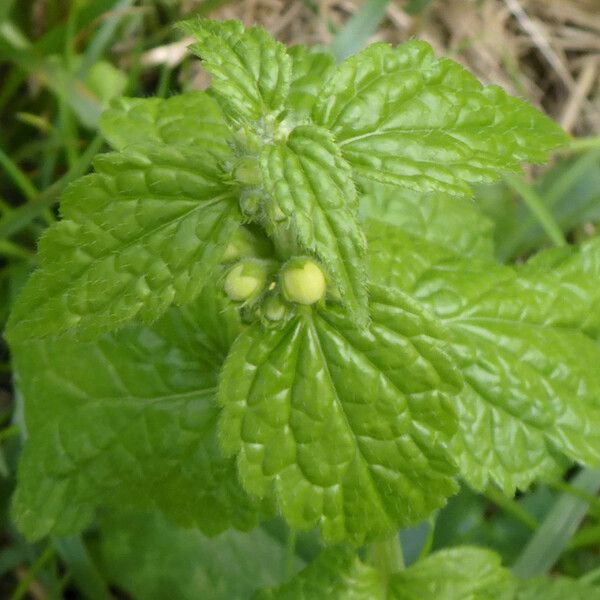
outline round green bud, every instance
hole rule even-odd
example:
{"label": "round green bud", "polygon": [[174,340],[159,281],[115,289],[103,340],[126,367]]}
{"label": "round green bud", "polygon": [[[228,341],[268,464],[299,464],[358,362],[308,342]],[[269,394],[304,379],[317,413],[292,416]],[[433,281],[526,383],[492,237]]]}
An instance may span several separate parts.
{"label": "round green bud", "polygon": [[274,203],[271,207],[270,215],[275,222],[280,222],[286,219],[286,215],[276,203]]}
{"label": "round green bud", "polygon": [[254,237],[246,228],[242,226],[235,232],[224,253],[221,261],[225,263],[231,262],[250,256],[254,255]]}
{"label": "round green bud", "polygon": [[267,271],[264,266],[253,261],[243,261],[234,266],[228,273],[225,279],[224,286],[224,290],[231,300],[238,302],[243,302],[259,295],[265,285],[267,276]]}
{"label": "round green bud", "polygon": [[260,152],[262,145],[260,137],[247,126],[243,126],[234,133],[234,139],[237,146],[245,152]]}
{"label": "round green bud", "polygon": [[285,316],[287,312],[287,308],[283,301],[276,295],[268,297],[264,304],[264,314],[268,320],[273,321],[278,321],[282,320]]}
{"label": "round green bud", "polygon": [[292,120],[288,119],[285,119],[281,122],[280,122],[274,132],[274,141],[281,143],[285,143],[295,126]]}
{"label": "round green bud", "polygon": [[322,299],[326,290],[326,283],[325,276],[320,266],[311,259],[306,258],[304,259],[295,259],[286,265],[281,274],[281,281],[284,297],[290,301],[306,305],[310,305],[315,303]]}
{"label": "round green bud", "polygon": [[239,199],[239,203],[242,213],[248,217],[255,217],[258,213],[264,200],[263,193],[255,189],[243,191]]}
{"label": "round green bud", "polygon": [[236,162],[233,169],[233,175],[236,181],[245,185],[256,186],[260,185],[262,182],[261,174],[259,164],[257,159],[253,157],[243,157]]}

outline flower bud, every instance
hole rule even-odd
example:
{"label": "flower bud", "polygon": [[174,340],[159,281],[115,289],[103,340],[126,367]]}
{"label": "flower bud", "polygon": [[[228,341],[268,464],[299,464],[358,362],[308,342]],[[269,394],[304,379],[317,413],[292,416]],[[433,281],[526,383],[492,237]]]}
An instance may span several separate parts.
{"label": "flower bud", "polygon": [[287,218],[285,213],[281,209],[277,203],[273,202],[270,206],[269,216],[276,222],[281,222]]}
{"label": "flower bud", "polygon": [[294,259],[285,266],[281,275],[281,281],[284,297],[290,301],[306,305],[310,305],[315,303],[322,299],[326,290],[326,283],[325,276],[320,266],[310,258],[303,258],[301,259]]}
{"label": "flower bud", "polygon": [[233,169],[233,175],[236,181],[245,185],[256,186],[260,185],[262,181],[259,164],[257,159],[253,157],[243,157],[237,161]]}
{"label": "flower bud", "polygon": [[224,290],[231,300],[238,302],[243,302],[258,296],[264,288],[267,277],[267,271],[265,267],[256,261],[247,260],[239,263],[232,268],[228,273],[225,279],[224,286]]}
{"label": "flower bud", "polygon": [[256,189],[252,189],[250,190],[244,190],[241,195],[239,201],[240,209],[245,216],[252,218],[258,214],[264,199],[262,192]]}
{"label": "flower bud", "polygon": [[278,321],[282,320],[285,316],[287,312],[287,308],[283,301],[279,298],[278,294],[268,297],[264,304],[264,314],[267,319],[271,321]]}
{"label": "flower bud", "polygon": [[254,252],[255,241],[253,236],[248,229],[242,226],[235,232],[224,253],[222,258],[222,262],[226,263],[235,261],[247,257],[252,256]]}

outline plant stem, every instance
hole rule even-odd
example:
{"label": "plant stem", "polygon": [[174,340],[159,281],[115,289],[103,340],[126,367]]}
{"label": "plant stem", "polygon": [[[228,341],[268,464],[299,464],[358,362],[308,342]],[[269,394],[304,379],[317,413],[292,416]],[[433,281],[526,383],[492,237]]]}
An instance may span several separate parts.
{"label": "plant stem", "polygon": [[296,531],[290,528],[288,532],[288,536],[286,544],[286,550],[284,566],[284,581],[289,580],[293,576],[294,572],[294,563],[296,548],[296,542],[297,536]]}
{"label": "plant stem", "polygon": [[35,253],[31,250],[9,240],[4,239],[0,239],[0,255],[9,258],[21,259],[31,261],[35,260]]}
{"label": "plant stem", "polygon": [[600,148],[600,136],[595,136],[591,137],[574,138],[568,145],[558,151],[561,153],[571,153],[584,152],[591,149],[596,149]]}
{"label": "plant stem", "polygon": [[578,580],[582,583],[591,585],[595,583],[600,577],[600,566],[599,568],[594,569],[583,576]]}
{"label": "plant stem", "polygon": [[387,593],[390,577],[394,574],[404,569],[404,559],[399,534],[395,533],[393,536],[370,545],[368,550],[367,561],[378,571],[384,593],[382,597],[387,597]]}
{"label": "plant stem", "polygon": [[[516,576],[525,579],[543,575],[549,572],[568,545],[575,532],[579,527],[589,508],[588,503],[574,495],[570,489],[559,497],[512,567],[512,571]],[[590,495],[595,495],[600,489],[600,470],[584,469],[575,476],[570,485]]]}
{"label": "plant stem", "polygon": [[572,495],[580,499],[589,504],[590,509],[594,512],[597,517],[600,513],[600,499],[595,494],[591,494],[582,489],[581,489],[561,480],[562,481],[551,481],[546,484],[552,489]]}
{"label": "plant stem", "polygon": [[424,559],[428,557],[432,549],[435,536],[435,531],[437,519],[437,512],[433,515],[429,517],[428,530],[427,537],[423,546],[417,558],[417,561]]}
{"label": "plant stem", "polygon": [[556,246],[566,246],[566,241],[562,231],[540,197],[534,189],[524,181],[521,177],[510,174],[506,174],[504,177],[507,184],[518,194],[519,194],[529,209],[535,216],[550,239]]}
{"label": "plant stem", "polygon": [[9,157],[1,148],[0,150],[0,165],[10,177],[15,185],[16,185],[27,200],[33,200],[38,196],[39,192],[27,176]]}
{"label": "plant stem", "polygon": [[81,536],[73,536],[66,538],[55,538],[53,541],[54,548],[57,554],[63,561],[71,577],[77,586],[87,600],[112,600],[107,583],[104,579],[97,566],[94,562]]}
{"label": "plant stem", "polygon": [[552,188],[545,192],[545,204],[549,207],[553,207],[559,199],[563,198],[578,182],[587,177],[586,173],[592,169],[597,168],[597,164],[600,160],[600,146],[592,151],[584,153],[573,159],[569,167],[558,177],[553,181]]}
{"label": "plant stem", "polygon": [[505,512],[509,514],[529,529],[534,531],[538,528],[539,524],[535,518],[531,515],[517,502],[513,499],[506,497],[500,490],[490,485],[485,491],[485,496]]}
{"label": "plant stem", "polygon": [[597,546],[600,541],[600,525],[587,526],[576,533],[571,539],[567,547],[568,551],[590,546]]}
{"label": "plant stem", "polygon": [[35,579],[38,573],[43,567],[54,555],[54,549],[50,543],[30,568],[25,576],[20,582],[14,591],[11,596],[11,600],[20,600],[25,597],[31,585]]}

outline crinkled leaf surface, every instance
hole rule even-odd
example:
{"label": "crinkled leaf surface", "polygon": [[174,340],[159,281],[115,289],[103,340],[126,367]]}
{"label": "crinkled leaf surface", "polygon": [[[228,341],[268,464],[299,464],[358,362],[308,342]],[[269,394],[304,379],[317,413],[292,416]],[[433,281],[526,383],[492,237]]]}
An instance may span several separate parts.
{"label": "crinkled leaf surface", "polygon": [[519,270],[500,266],[491,261],[461,260],[434,245],[406,237],[397,229],[380,225],[371,226],[370,244],[372,275],[378,283],[397,286],[431,309],[447,326],[450,340],[465,377],[466,386],[458,397],[459,428],[452,444],[452,452],[459,462],[462,474],[469,482],[479,488],[494,480],[508,493],[530,484],[535,478],[556,472],[556,449],[578,461],[595,464],[600,460],[600,354],[595,340],[582,333],[581,328],[597,335],[600,264],[600,245],[597,240],[552,261],[554,269],[548,271],[548,259],[540,258]]}
{"label": "crinkled leaf surface", "polygon": [[254,600],[319,600],[326,598],[345,600],[467,600],[593,600],[600,598],[600,589],[568,578],[542,578],[526,581],[517,580],[501,564],[500,557],[494,551],[466,545],[440,551],[391,576],[384,591],[385,585],[374,568],[361,562],[354,551],[346,547],[337,547],[326,549],[312,563],[285,585],[257,593]]}
{"label": "crinkled leaf surface", "polygon": [[261,167],[264,183],[272,199],[291,223],[303,248],[317,255],[324,263],[331,277],[337,284],[344,303],[363,324],[367,319],[367,304],[365,262],[365,243],[363,234],[356,218],[357,200],[350,169],[325,129],[312,126],[300,126],[292,132],[285,145],[275,145],[266,147],[261,157]]}
{"label": "crinkled leaf surface", "polygon": [[522,161],[544,162],[550,151],[566,141],[566,136],[554,122],[523,101],[510,97],[499,87],[484,87],[460,65],[447,59],[437,59],[426,42],[413,41],[394,48],[384,44],[375,44],[342,63],[323,91],[313,113],[315,123],[329,128],[357,176],[421,191],[437,190],[455,194],[471,194],[469,184],[497,179],[500,170],[517,170]]}
{"label": "crinkled leaf surface", "polygon": [[166,99],[158,98],[120,98],[114,101],[110,109],[103,113],[100,123],[102,133],[115,150],[122,150],[128,146],[141,144],[208,147],[213,154],[226,157],[230,152],[228,144],[230,133],[219,107],[215,100],[203,92],[194,91],[181,94]]}
{"label": "crinkled leaf surface", "polygon": [[48,230],[40,242],[40,266],[27,283],[11,315],[9,334],[13,339],[52,335],[74,329],[83,337],[92,337],[116,328],[137,317],[147,322],[157,318],[173,303],[183,304],[191,301],[198,295],[220,261],[226,245],[241,219],[234,189],[223,184],[216,160],[204,151],[189,147],[146,146],[100,156],[95,161],[96,172],[77,181],[67,189],[61,204],[63,219]]}
{"label": "crinkled leaf surface", "polygon": [[220,366],[229,345],[238,328],[236,314],[217,309],[206,296],[185,310],[172,309],[152,327],[131,327],[88,344],[65,338],[52,338],[13,345],[18,388],[24,399],[28,439],[20,464],[13,513],[21,531],[35,540],[49,533],[60,535],[70,534],[86,526],[97,506],[159,508],[178,522],[214,534],[232,525],[246,530],[256,523],[258,503],[250,500],[238,485],[234,461],[222,457],[216,438],[216,424],[219,413],[214,397]]}
{"label": "crinkled leaf surface", "polygon": [[[538,312],[546,315],[553,325],[563,327],[578,328],[593,337],[600,337],[600,237],[596,237],[578,246],[569,246],[547,250],[536,255],[526,263],[518,268],[518,273],[523,278],[537,283],[534,296],[539,307]],[[555,294],[544,295],[544,287],[556,287]]]}
{"label": "crinkled leaf surface", "polygon": [[465,546],[440,551],[419,562],[407,569],[392,576],[390,583],[390,598],[395,600],[512,600],[512,582],[509,572],[502,567],[498,555],[493,552],[478,548]]}
{"label": "crinkled leaf surface", "polygon": [[286,584],[276,589],[260,592],[254,596],[254,600],[319,600],[323,599],[332,600],[384,600],[383,588],[377,571],[373,568],[362,563],[354,550],[346,547],[325,549],[308,567]]}
{"label": "crinkled leaf surface", "polygon": [[335,59],[332,53],[326,50],[302,45],[290,47],[289,54],[292,60],[292,77],[288,99],[288,104],[297,119],[299,115],[306,116],[310,115],[323,87],[335,69]]}
{"label": "crinkled leaf surface", "polygon": [[589,585],[576,580],[565,577],[554,578],[549,577],[545,578],[538,578],[522,582],[520,582],[514,600],[600,600],[600,588],[595,586]]}
{"label": "crinkled leaf surface", "polygon": [[235,119],[241,118],[253,121],[282,108],[289,90],[292,70],[292,62],[284,46],[275,40],[263,29],[254,27],[245,30],[241,21],[218,21],[199,19],[182,23],[182,28],[197,40],[190,48],[203,60],[203,66],[212,76],[211,89],[227,113]]}
{"label": "crinkled leaf surface", "polygon": [[464,546],[441,551],[417,563],[409,568],[392,575],[386,585],[374,568],[361,562],[353,550],[343,547],[327,549],[312,563],[288,583],[276,589],[255,595],[255,600],[319,600],[323,598],[345,600],[454,600],[513,600],[514,582],[508,571],[501,566],[498,555],[488,550]]}
{"label": "crinkled leaf surface", "polygon": [[493,224],[477,207],[474,201],[437,192],[420,193],[404,188],[398,188],[388,185],[368,182],[364,187],[360,205],[360,213],[363,220],[374,219],[393,224],[410,236],[432,242],[454,255],[481,257],[494,257]]}
{"label": "crinkled leaf surface", "polygon": [[237,454],[241,482],[250,493],[261,496],[273,491],[281,513],[294,528],[305,529],[319,523],[326,541],[346,539],[359,543],[427,516],[456,490],[453,466],[443,447],[455,429],[455,418],[447,392],[462,385],[444,345],[445,334],[430,317],[404,295],[374,286],[371,291],[371,323],[369,330],[359,329],[344,312],[333,308],[313,313],[309,308],[280,329],[265,331],[256,323],[237,339],[226,361],[218,395],[224,408],[219,438],[228,454]]}
{"label": "crinkled leaf surface", "polygon": [[[125,512],[106,515],[100,520],[101,540],[101,562],[109,581],[124,590],[135,600],[239,600],[248,600],[255,590],[280,583],[285,567],[285,551],[281,544],[260,528],[247,533],[227,531],[214,538],[208,538],[197,530],[180,528],[156,512],[146,513]],[[300,567],[303,563],[297,558],[293,566]]]}

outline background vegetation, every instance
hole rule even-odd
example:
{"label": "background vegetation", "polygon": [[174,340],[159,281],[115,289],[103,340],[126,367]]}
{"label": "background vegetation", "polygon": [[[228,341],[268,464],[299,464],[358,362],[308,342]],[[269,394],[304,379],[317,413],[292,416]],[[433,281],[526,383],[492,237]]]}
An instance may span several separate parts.
{"label": "background vegetation", "polygon": [[[576,138],[548,167],[479,191],[478,198],[496,224],[497,255],[503,262],[518,262],[542,247],[595,235],[600,215],[600,7],[598,0],[365,0],[240,0],[232,3],[222,0],[1,0],[0,5],[0,319],[4,322],[16,291],[34,265],[36,241],[45,227],[57,218],[56,203],[66,184],[89,169],[92,157],[104,147],[97,131],[98,115],[114,96],[164,96],[207,84],[204,74],[186,52],[186,41],[171,24],[191,14],[244,20],[247,24],[260,23],[285,43],[331,44],[339,58],[353,53],[372,40],[399,43],[415,36],[430,42],[437,52],[463,62],[486,83],[496,83],[542,107]],[[316,553],[317,543],[312,535],[300,536],[290,552],[286,529],[277,521],[265,524],[246,538],[231,532],[212,541],[195,532],[176,529],[157,515],[103,515],[95,529],[80,537],[49,539],[31,546],[14,530],[8,508],[22,439],[18,400],[12,393],[10,357],[2,345],[0,362],[0,598],[162,598],[197,598],[202,581],[219,584],[222,573],[213,560],[216,554],[230,563],[228,582],[223,582],[224,598],[245,598],[253,587],[278,583],[261,565],[277,566],[284,578]],[[511,500],[491,488],[482,496],[464,488],[434,520],[401,533],[407,563],[430,550],[468,542],[495,548],[521,577],[554,572],[595,582],[600,579],[600,472],[571,468],[562,481],[539,486]]]}

